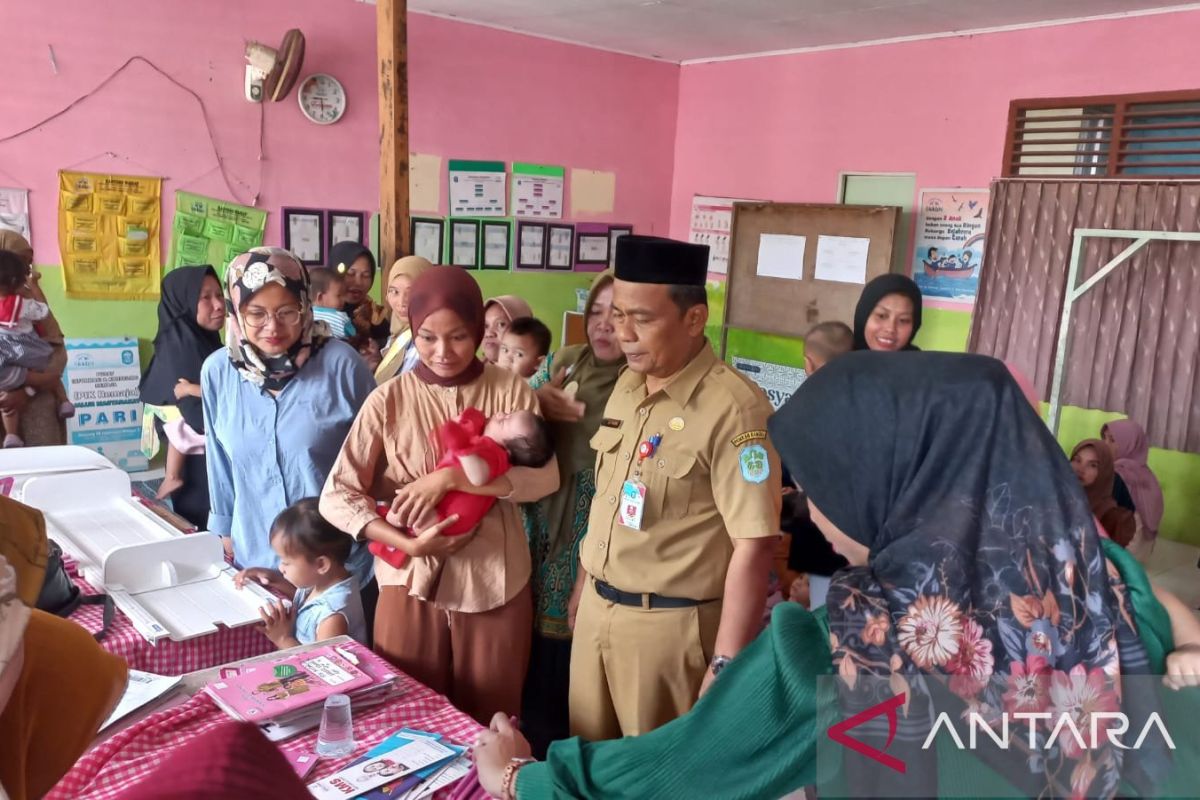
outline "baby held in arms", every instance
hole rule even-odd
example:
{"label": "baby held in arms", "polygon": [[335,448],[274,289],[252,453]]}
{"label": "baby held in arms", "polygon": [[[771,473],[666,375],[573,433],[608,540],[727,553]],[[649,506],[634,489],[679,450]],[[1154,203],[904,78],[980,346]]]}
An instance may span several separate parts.
{"label": "baby held in arms", "polygon": [[[478,409],[468,408],[456,419],[442,424],[436,432],[443,455],[436,464],[438,469],[460,468],[471,487],[483,487],[506,473],[511,466],[542,467],[549,461],[554,452],[547,427],[543,419],[533,412],[525,410],[495,414],[488,420]],[[379,501],[378,510],[390,525],[415,536],[428,527],[457,514],[458,521],[444,531],[442,535],[462,535],[472,531],[496,502],[496,497],[453,489],[445,494],[434,510],[420,509],[413,511],[399,498],[390,503]],[[374,541],[368,545],[372,553],[394,567],[401,567],[408,556],[398,548]]]}

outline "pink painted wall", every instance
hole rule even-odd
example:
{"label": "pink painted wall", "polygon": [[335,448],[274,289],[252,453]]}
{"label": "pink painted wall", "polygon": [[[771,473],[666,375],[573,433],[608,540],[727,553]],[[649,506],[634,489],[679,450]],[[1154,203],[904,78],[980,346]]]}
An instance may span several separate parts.
{"label": "pink painted wall", "polygon": [[699,193],[797,202],[834,202],[840,171],[916,172],[918,187],[983,186],[1000,171],[1009,100],[1196,88],[1200,83],[1195,70],[1196,41],[1200,38],[1200,12],[1183,12],[990,34],[686,66],[681,71],[671,222],[672,236],[687,236],[692,195]]}
{"label": "pink painted wall", "polygon": [[[0,143],[0,184],[31,188],[33,238],[39,263],[57,263],[57,169],[68,168],[165,176],[163,229],[168,231],[176,188],[249,203],[257,192],[260,206],[269,211],[268,243],[279,242],[278,208],[287,205],[374,211],[378,206],[375,6],[347,0],[209,0],[191,3],[157,0],[58,0],[0,3],[0,29],[8,34],[0,51],[0,138],[32,125],[88,91],[133,55],[144,55],[202,98],[235,192],[226,190],[197,100],[139,62],[69,113],[14,141]],[[643,230],[663,232],[668,221],[679,67],[551,42],[414,14],[409,27],[411,150],[454,157],[528,161],[611,171],[617,174],[616,208],[610,220],[633,223]],[[265,108],[264,161],[258,162],[260,108],[242,99],[244,43],[249,38],[276,45],[287,27],[300,27],[309,38],[304,72],[333,73],[348,89],[348,112],[338,124],[322,128],[303,119],[294,96]],[[47,45],[53,45],[59,72],[52,71]]]}

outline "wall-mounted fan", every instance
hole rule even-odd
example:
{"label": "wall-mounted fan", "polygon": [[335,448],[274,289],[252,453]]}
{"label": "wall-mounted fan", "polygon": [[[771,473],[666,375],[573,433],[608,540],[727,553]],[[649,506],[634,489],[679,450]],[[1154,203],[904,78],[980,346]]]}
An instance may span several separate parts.
{"label": "wall-mounted fan", "polygon": [[278,48],[271,48],[258,42],[249,42],[246,47],[245,96],[250,102],[279,101],[285,98],[296,82],[303,62],[305,47],[305,37],[299,29],[289,29]]}

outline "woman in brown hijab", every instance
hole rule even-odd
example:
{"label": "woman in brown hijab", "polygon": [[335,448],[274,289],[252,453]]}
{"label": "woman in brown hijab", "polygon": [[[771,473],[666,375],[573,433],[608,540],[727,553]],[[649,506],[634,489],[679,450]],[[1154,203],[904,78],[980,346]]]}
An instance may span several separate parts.
{"label": "woman in brown hijab", "polygon": [[1071,462],[1073,470],[1085,489],[1092,512],[1110,538],[1125,548],[1131,542],[1136,531],[1136,520],[1133,512],[1119,506],[1113,496],[1115,473],[1114,460],[1110,448],[1102,440],[1091,439],[1080,442],[1072,451]]}
{"label": "woman in brown hijab", "polygon": [[[456,706],[484,722],[497,708],[515,716],[519,711],[533,625],[530,587],[530,557],[518,504],[538,500],[559,488],[557,460],[538,468],[515,467],[484,487],[471,487],[460,469],[435,469],[442,450],[436,435],[438,426],[474,407],[487,417],[522,410],[538,411],[537,399],[525,381],[517,375],[479,360],[475,354],[483,338],[483,305],[480,289],[462,268],[438,266],[425,271],[413,283],[408,311],[420,361],[415,369],[385,383],[369,397],[350,432],[323,491],[320,508],[326,519],[351,535],[397,547],[410,556],[399,570],[377,558],[374,569],[381,589],[373,637],[376,650],[401,669],[452,700]],[[488,494],[500,498],[471,535],[444,537],[440,532],[458,519],[452,516],[413,539],[386,523],[377,513],[377,501],[389,502],[398,497],[414,511],[434,508],[450,488]]]}

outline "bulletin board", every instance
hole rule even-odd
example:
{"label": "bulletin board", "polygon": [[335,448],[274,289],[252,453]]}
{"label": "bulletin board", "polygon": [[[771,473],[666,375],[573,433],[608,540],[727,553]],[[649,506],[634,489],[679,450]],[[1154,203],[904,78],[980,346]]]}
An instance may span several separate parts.
{"label": "bulletin board", "polygon": [[[779,203],[737,203],[734,207],[726,295],[726,310],[722,336],[723,356],[729,328],[800,338],[814,325],[828,320],[852,324],[854,310],[865,282],[890,271],[901,211],[898,207]],[[759,262],[764,233],[772,241],[799,245],[773,269]],[[847,245],[858,245],[865,262],[857,275],[853,269],[836,271],[830,254]],[[782,266],[790,272],[783,278]]]}

